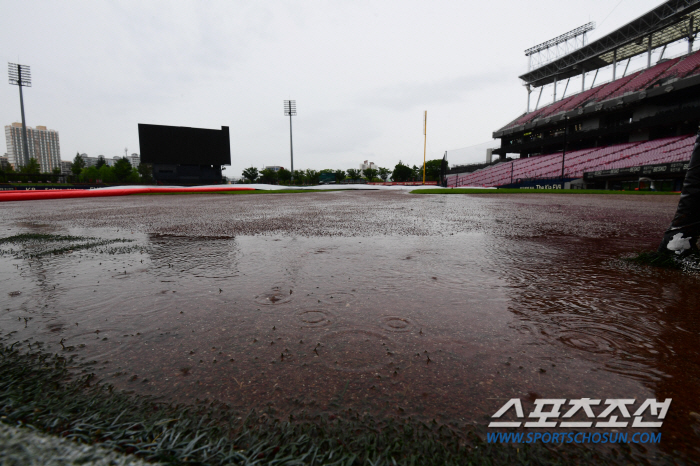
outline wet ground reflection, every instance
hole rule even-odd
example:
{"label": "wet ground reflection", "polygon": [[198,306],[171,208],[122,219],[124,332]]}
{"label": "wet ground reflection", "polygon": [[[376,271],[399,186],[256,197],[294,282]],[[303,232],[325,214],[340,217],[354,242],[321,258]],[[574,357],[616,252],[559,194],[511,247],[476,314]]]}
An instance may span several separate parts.
{"label": "wet ground reflection", "polygon": [[44,341],[53,352],[69,346],[82,358],[97,361],[95,372],[120,388],[182,401],[214,397],[241,409],[268,408],[282,417],[350,408],[380,416],[408,416],[481,426],[509,398],[674,398],[663,429],[665,450],[681,449],[692,457],[700,429],[698,346],[698,278],[677,272],[633,267],[618,259],[621,255],[654,246],[675,210],[676,197],[645,197],[559,196],[419,196],[400,193],[315,193],[296,196],[172,196],[93,200],[89,209],[75,201],[2,207],[3,236],[32,231],[131,240],[144,248],[136,252],[108,254],[87,250],[30,260],[4,254],[0,261],[2,291],[1,330],[19,340]]}

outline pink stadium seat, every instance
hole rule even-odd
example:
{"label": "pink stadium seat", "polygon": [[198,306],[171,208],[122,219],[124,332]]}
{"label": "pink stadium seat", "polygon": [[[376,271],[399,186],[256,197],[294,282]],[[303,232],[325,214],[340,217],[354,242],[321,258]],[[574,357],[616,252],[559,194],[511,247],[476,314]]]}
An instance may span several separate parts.
{"label": "pink stadium seat", "polygon": [[677,77],[682,78],[691,75],[697,74],[700,70],[700,51],[696,51],[696,52],[685,58],[677,67]]}
{"label": "pink stadium seat", "polygon": [[700,50],[688,56],[676,58],[658,64],[648,69],[636,72],[611,82],[563,99],[524,115],[503,127],[508,128],[524,124],[539,118],[551,116],[561,112],[573,110],[591,101],[598,102],[621,96],[628,92],[633,92],[645,89],[659,80],[673,76],[683,78],[691,75],[700,74]]}
{"label": "pink stadium seat", "polygon": [[[578,178],[583,176],[584,171],[591,171],[689,160],[695,141],[695,135],[665,138],[650,141],[620,144],[611,146],[567,152],[565,162],[565,176]],[[501,163],[484,168],[474,172],[449,178],[448,187],[473,186],[497,186],[510,184],[512,167],[514,179],[542,179],[559,177],[561,173],[562,153],[554,153]]]}
{"label": "pink stadium seat", "polygon": [[663,63],[658,64],[641,72],[626,84],[610,94],[610,98],[621,96],[626,93],[642,90],[644,89],[659,76],[678,61],[678,59],[674,59]]}

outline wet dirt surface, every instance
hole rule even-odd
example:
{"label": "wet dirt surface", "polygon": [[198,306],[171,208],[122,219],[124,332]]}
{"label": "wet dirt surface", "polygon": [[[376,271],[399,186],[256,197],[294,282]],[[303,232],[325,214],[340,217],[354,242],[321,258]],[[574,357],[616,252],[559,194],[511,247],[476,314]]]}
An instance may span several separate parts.
{"label": "wet dirt surface", "polygon": [[28,232],[132,240],[125,249],[80,250],[30,259],[17,255],[18,245],[0,244],[0,331],[13,341],[44,342],[48,351],[71,353],[95,363],[95,374],[119,388],[178,401],[218,399],[245,411],[262,408],[281,417],[351,409],[377,416],[398,416],[485,427],[495,412],[510,398],[522,398],[526,416],[537,398],[620,398],[640,400],[674,398],[662,428],[661,449],[697,459],[700,431],[699,278],[676,271],[630,266],[619,257],[656,247],[676,208],[676,196],[518,195],[439,196],[389,192],[334,192],[268,196],[190,195],[10,203],[0,205],[0,238]]}

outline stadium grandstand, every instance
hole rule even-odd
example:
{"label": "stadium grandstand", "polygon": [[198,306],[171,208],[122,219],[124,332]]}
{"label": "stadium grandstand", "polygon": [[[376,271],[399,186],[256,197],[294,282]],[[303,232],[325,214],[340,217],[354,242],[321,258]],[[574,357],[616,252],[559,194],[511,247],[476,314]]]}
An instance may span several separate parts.
{"label": "stadium grandstand", "polygon": [[[586,33],[595,28],[592,23],[527,50],[531,69],[520,77],[527,91],[527,111],[493,133],[494,139],[500,139],[500,146],[489,151],[486,163],[471,169],[454,167],[446,176],[446,186],[551,187],[580,187],[614,189],[659,188],[678,190],[687,167],[700,121],[700,51],[693,48],[700,25],[700,0],[670,0],[614,31],[590,43],[586,43]],[[539,106],[545,88],[552,91],[551,103]],[[596,82],[597,78],[606,74],[611,78],[606,82]],[[531,98],[535,94],[538,98],[531,109]],[[561,47],[574,41],[576,48]],[[572,82],[579,92],[571,94]]]}

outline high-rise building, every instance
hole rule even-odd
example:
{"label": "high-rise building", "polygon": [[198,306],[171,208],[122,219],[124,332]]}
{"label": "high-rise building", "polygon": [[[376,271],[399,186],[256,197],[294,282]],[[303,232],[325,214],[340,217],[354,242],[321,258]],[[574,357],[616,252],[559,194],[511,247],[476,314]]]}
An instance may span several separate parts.
{"label": "high-rise building", "polygon": [[100,156],[104,159],[106,166],[113,167],[118,160],[125,158],[129,161],[133,168],[137,168],[140,162],[140,157],[138,153],[133,153],[128,156],[115,156],[112,158],[105,157],[104,155],[99,155],[96,157],[92,157],[85,153],[80,154],[82,158],[85,162],[85,167],[96,167]]}
{"label": "high-rise building", "polygon": [[25,154],[22,142],[22,123],[11,123],[13,124],[5,127],[5,133],[8,152],[8,158],[15,170],[19,170],[23,166],[27,165],[30,158],[35,158],[39,164],[41,172],[49,173],[55,168],[61,168],[59,137],[58,131],[52,130],[48,130],[45,126],[27,127],[27,136],[28,154]]}
{"label": "high-rise building", "polygon": [[71,175],[72,173],[71,169],[72,167],[72,161],[61,161],[61,174],[64,175]]}
{"label": "high-rise building", "polygon": [[132,155],[126,156],[115,156],[110,162],[108,159],[108,163],[111,167],[112,166],[119,160],[123,158],[125,158],[129,161],[133,168],[137,168],[140,163],[140,158],[139,154],[135,153],[130,154]]}

